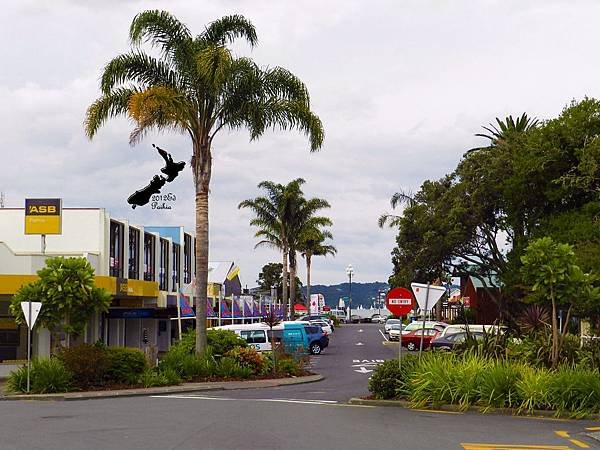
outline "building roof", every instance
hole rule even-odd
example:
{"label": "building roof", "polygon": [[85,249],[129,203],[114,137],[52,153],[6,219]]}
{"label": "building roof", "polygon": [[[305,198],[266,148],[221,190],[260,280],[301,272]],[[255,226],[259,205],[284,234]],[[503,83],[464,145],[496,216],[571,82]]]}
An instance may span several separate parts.
{"label": "building roof", "polygon": [[485,284],[479,278],[472,276],[469,277],[473,285],[476,289],[488,287],[489,288],[499,288],[503,285],[495,274],[490,277],[482,277]]}
{"label": "building roof", "polygon": [[223,284],[225,281],[227,276],[233,265],[233,261],[209,261],[208,266],[208,283],[214,283]]}

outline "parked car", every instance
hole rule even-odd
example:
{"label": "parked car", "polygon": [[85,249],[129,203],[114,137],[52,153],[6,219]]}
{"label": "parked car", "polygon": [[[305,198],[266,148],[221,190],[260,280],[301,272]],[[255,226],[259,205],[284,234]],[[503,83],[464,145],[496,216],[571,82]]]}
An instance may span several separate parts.
{"label": "parked car", "polygon": [[[447,334],[445,336],[441,334],[435,337],[431,340],[430,345],[432,349],[445,350],[447,351],[452,350],[455,345],[463,342],[466,340],[467,334],[466,332],[459,332],[455,333]],[[472,332],[470,333],[475,339],[479,340],[483,339],[483,332]]]}
{"label": "parked car", "polygon": [[385,322],[384,328],[384,332],[387,334],[393,325],[399,325],[400,323],[400,319],[388,318]]}
{"label": "parked car", "polygon": [[[423,328],[423,321],[413,321],[405,326],[402,331],[404,335],[409,333],[417,329]],[[425,328],[433,328],[441,332],[449,325],[443,322],[433,321],[425,321]]]}
{"label": "parked car", "polygon": [[326,322],[331,326],[332,330],[334,326],[333,321],[328,316],[324,315],[320,314],[322,315],[308,315],[302,316],[297,319],[298,321],[309,322],[310,322],[314,320],[321,320]]}
{"label": "parked car", "polygon": [[[469,331],[472,332],[494,334],[499,332],[504,333],[508,327],[503,326],[491,325],[487,325],[469,324],[468,327]],[[466,332],[468,326],[464,324],[457,324],[455,325],[449,325],[442,331],[441,336],[445,336],[448,335],[462,332]]]}
{"label": "parked car", "polygon": [[329,337],[325,332],[320,326],[316,325],[305,324],[304,326],[309,339],[309,353],[315,355],[321,354],[322,350],[328,346],[329,342]]}
{"label": "parked car", "polygon": [[[420,348],[421,336],[423,334],[423,348],[426,349],[430,347],[430,343],[433,338],[439,334],[438,330],[434,328],[426,328],[425,330],[421,329],[418,329],[411,331],[405,335],[402,335],[402,346],[407,348],[410,352]],[[389,336],[389,340],[399,340],[399,327],[394,326],[390,331]]]}
{"label": "parked car", "polygon": [[334,327],[324,320],[312,320],[309,322],[311,325],[315,325],[320,326],[327,335],[331,335],[333,332]]}
{"label": "parked car", "polygon": [[371,321],[375,323],[385,323],[385,322],[387,319],[388,318],[379,314],[376,314],[371,317]]}
{"label": "parked car", "polygon": [[350,323],[360,323],[361,317],[357,315],[351,315]]}

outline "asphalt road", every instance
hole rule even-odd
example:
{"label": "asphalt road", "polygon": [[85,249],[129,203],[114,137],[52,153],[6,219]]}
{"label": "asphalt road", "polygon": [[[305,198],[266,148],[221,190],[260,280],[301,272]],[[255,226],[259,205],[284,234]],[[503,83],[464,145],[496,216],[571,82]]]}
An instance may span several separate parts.
{"label": "asphalt road", "polygon": [[396,347],[383,347],[378,325],[349,325],[335,332],[331,345],[321,356],[313,358],[315,370],[328,377],[322,382],[275,389],[230,391],[214,393],[65,402],[0,402],[0,449],[313,449],[404,449],[408,450],[435,449],[552,449],[556,450],[598,448],[585,434],[585,428],[600,425],[589,421],[559,421],[489,415],[445,413],[388,407],[364,407],[343,404],[348,397],[365,394],[372,361],[395,356]]}

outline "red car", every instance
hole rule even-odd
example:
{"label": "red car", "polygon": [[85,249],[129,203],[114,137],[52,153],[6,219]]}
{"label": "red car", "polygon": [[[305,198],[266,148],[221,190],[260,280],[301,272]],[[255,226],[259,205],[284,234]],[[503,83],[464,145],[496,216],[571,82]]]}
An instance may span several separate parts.
{"label": "red car", "polygon": [[423,341],[423,348],[426,349],[430,347],[431,340],[439,334],[438,330],[431,328],[427,328],[423,329],[418,329],[402,335],[402,345],[410,351],[414,351],[420,349],[421,335],[424,330]]}

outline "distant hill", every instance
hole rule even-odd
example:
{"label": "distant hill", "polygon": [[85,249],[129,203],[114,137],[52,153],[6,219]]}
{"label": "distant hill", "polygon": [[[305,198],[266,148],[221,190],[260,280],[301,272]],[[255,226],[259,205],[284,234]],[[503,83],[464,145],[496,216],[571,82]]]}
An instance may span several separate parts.
{"label": "distant hill", "polygon": [[[372,298],[377,296],[379,290],[389,290],[389,285],[383,282],[357,283],[352,282],[352,304],[353,308],[359,305],[366,307],[372,306],[373,302]],[[311,286],[311,294],[319,293],[324,295],[326,304],[332,307],[337,307],[340,298],[349,296],[349,283],[342,283],[334,285],[317,285]],[[306,296],[306,287],[302,287],[303,293]]]}

